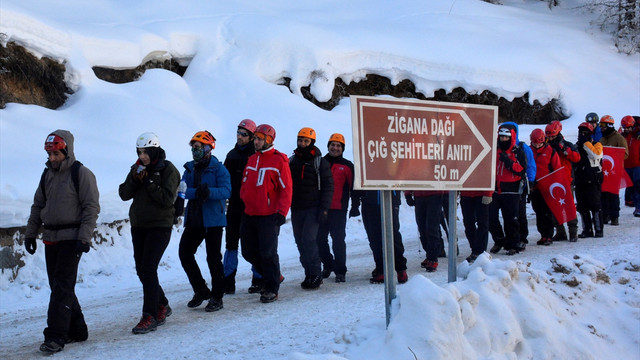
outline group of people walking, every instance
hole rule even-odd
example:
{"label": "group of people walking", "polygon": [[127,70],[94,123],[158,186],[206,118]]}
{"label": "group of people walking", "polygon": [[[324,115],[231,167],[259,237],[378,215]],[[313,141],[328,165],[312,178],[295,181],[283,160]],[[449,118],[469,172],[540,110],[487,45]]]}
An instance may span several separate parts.
{"label": "group of people walking", "polygon": [[[178,256],[194,293],[187,306],[195,309],[207,301],[205,312],[223,310],[223,295],[235,293],[239,247],[243,258],[251,264],[252,278],[248,293],[260,293],[260,302],[276,302],[282,280],[278,252],[278,236],[289,212],[294,235],[305,277],[300,286],[306,290],[316,290],[333,273],[338,284],[346,281],[346,226],[348,217],[361,216],[376,266],[371,275],[370,283],[384,283],[381,191],[354,191],[354,164],[343,157],[346,143],[343,134],[335,133],[329,137],[326,156],[316,145],[317,134],[313,128],[304,127],[297,133],[297,146],[290,157],[274,148],[276,132],[272,126],[245,119],[238,124],[235,145],[222,163],[213,153],[217,141],[211,132],[198,130],[189,141],[193,160],[184,164],[183,174],[168,160],[157,136],[150,132],[141,134],[136,141],[136,159],[118,190],[123,201],[132,200],[129,214],[136,272],[143,287],[142,318],[132,330],[134,334],[149,333],[165,323],[172,310],[158,279],[157,270],[179,216],[184,216]],[[603,224],[619,225],[619,195],[601,191],[603,146],[625,147],[625,167],[633,182],[628,198],[635,208],[634,216],[640,216],[640,120],[629,116],[622,118],[621,135],[615,130],[613,117],[590,113],[579,127],[578,141],[575,145],[563,139],[561,123],[555,122],[531,132],[531,148],[518,140],[518,127],[514,122],[499,125],[496,157],[496,187],[494,191],[461,191],[460,202],[466,234],[472,252],[466,260],[472,262],[487,249],[489,232],[495,243],[489,252],[496,253],[504,248],[510,256],[524,250],[527,242],[526,200],[531,201],[540,235],[539,245],[549,245],[554,241],[603,236]],[[47,166],[35,195],[25,237],[26,251],[35,253],[39,228],[44,224],[43,239],[51,296],[41,351],[49,353],[61,351],[68,342],[87,340],[87,327],[74,290],[80,257],[88,251],[100,208],[96,179],[92,172],[75,159],[72,134],[65,130],[56,130],[46,137],[44,148],[48,155]],[[421,244],[427,254],[421,265],[428,272],[436,271],[444,251],[441,226],[447,232],[448,191],[392,191],[393,242],[397,280],[401,284],[408,280],[399,216],[402,194],[408,206],[413,206]],[[568,219],[568,237],[562,220],[553,215],[539,181],[558,170],[575,186],[578,212],[584,222],[579,235],[577,218]],[[205,280],[195,258],[197,250],[204,240],[211,282]],[[225,236],[225,252],[221,253],[223,232]]]}

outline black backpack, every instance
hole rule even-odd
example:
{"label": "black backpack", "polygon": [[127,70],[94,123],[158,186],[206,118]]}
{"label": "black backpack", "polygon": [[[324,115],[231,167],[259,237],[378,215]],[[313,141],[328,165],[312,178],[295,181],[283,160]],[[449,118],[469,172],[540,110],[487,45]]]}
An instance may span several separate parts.
{"label": "black backpack", "polygon": [[[71,175],[73,183],[77,193],[79,193],[79,175],[80,167],[84,165],[79,161],[75,160],[70,169],[71,171]],[[47,166],[42,173],[39,185],[42,193],[46,202],[47,199],[45,189],[45,181],[46,175],[49,169]]]}

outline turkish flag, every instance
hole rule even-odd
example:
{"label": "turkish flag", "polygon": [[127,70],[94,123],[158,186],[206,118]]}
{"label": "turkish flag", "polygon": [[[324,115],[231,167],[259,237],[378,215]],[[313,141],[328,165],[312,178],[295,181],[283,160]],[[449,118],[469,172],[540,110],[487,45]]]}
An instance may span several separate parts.
{"label": "turkish flag", "polygon": [[602,185],[602,191],[614,194],[619,194],[619,190],[632,185],[632,181],[624,168],[624,160],[625,148],[621,147],[616,147],[604,146],[603,148],[602,169],[604,177]]}
{"label": "turkish flag", "polygon": [[568,178],[563,171],[563,166],[553,172],[537,180],[537,187],[540,191],[546,203],[557,220],[560,225],[577,218],[576,209],[570,183],[571,179]]}

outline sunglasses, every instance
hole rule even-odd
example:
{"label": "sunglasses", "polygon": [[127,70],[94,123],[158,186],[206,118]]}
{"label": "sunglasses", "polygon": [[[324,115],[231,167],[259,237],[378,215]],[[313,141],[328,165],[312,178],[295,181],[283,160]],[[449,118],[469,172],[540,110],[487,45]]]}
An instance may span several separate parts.
{"label": "sunglasses", "polygon": [[250,136],[249,135],[249,133],[247,132],[241,131],[237,131],[237,135],[244,137]]}

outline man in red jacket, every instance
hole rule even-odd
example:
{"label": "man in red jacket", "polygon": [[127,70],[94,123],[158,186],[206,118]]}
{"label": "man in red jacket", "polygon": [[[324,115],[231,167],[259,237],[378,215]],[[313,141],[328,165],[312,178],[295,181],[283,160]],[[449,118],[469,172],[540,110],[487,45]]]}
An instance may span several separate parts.
{"label": "man in red jacket", "polygon": [[633,185],[626,190],[630,193],[632,204],[635,208],[634,215],[636,217],[640,217],[640,122],[632,116],[628,115],[621,119],[621,131],[627,142],[629,152],[629,156],[625,159],[624,164],[625,169],[632,180]]}
{"label": "man in red jacket", "polygon": [[[534,129],[530,135],[531,145],[536,164],[536,181],[561,167],[560,159],[556,151],[549,145],[545,143],[545,132],[541,129]],[[553,215],[542,194],[538,185],[534,182],[530,196],[533,210],[536,212],[536,225],[541,237],[536,245],[551,245],[553,233]]]}
{"label": "man in red jacket", "polygon": [[[563,170],[566,178],[570,179],[571,184],[573,185],[573,166],[580,161],[580,154],[574,144],[565,140],[562,134],[561,135],[562,126],[560,122],[556,120],[548,124],[545,129],[545,133],[548,144],[556,151],[560,159],[561,167],[565,167]],[[564,241],[568,240],[574,243],[578,238],[578,220],[575,219],[568,222],[567,223],[569,230],[569,239],[568,237],[563,224],[556,224],[556,235],[551,239],[554,241]]]}
{"label": "man in red jacket", "polygon": [[[343,157],[345,146],[345,137],[341,134],[335,133],[330,136],[327,146],[329,152],[323,157],[330,163],[333,180],[333,191],[331,203],[328,213],[328,221],[320,225],[316,239],[323,267],[322,276],[327,279],[333,270],[335,273],[335,282],[339,283],[344,282],[347,270],[346,263],[346,242],[345,244],[347,214],[349,199],[353,194],[354,167],[353,163]],[[331,254],[328,239],[331,234],[333,255]]]}
{"label": "man in red jacket", "polygon": [[263,282],[263,290],[259,301],[265,303],[277,301],[280,281],[280,272],[279,259],[277,251],[280,226],[284,224],[291,205],[292,197],[292,182],[288,157],[274,148],[273,143],[276,133],[273,127],[263,123],[257,127],[254,134],[254,144],[256,152],[249,159],[245,168],[240,191],[240,196],[245,205],[240,229],[242,254],[245,259],[254,266],[258,273],[262,274]]}
{"label": "man in red jacket", "polygon": [[[500,126],[498,133],[498,144],[496,167],[496,187],[489,210],[489,229],[495,244],[489,251],[496,254],[503,246],[508,255],[513,255],[525,249],[525,245],[520,242],[519,217],[519,204],[522,188],[521,183],[525,175],[526,156],[521,148],[516,147],[516,134],[515,129],[505,126]],[[498,215],[501,210],[504,223],[504,230],[500,223]]]}

